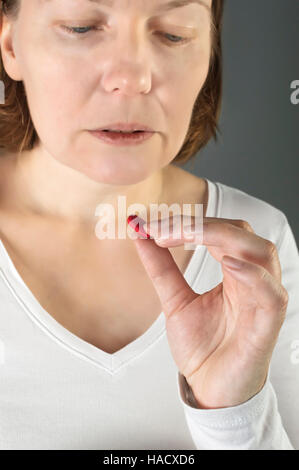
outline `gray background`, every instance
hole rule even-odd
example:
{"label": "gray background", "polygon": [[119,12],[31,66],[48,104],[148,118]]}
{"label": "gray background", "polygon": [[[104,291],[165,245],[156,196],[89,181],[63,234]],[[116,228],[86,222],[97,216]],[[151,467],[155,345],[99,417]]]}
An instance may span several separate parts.
{"label": "gray background", "polygon": [[299,247],[298,186],[299,153],[298,149],[299,127],[299,105],[293,105],[290,100],[291,90],[290,85],[293,80],[299,80],[299,0],[226,0],[223,23],[223,62],[224,84],[222,110],[219,124],[218,143],[211,139],[207,146],[197,154],[194,162],[188,162],[181,167],[192,173],[239,189],[267,202],[283,211],[287,217]]}

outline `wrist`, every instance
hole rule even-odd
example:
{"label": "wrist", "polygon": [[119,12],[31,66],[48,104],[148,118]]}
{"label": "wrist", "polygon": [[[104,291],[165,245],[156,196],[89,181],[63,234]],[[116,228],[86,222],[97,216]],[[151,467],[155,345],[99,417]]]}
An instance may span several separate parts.
{"label": "wrist", "polygon": [[260,392],[263,388],[267,380],[268,375],[268,371],[261,380],[253,386],[253,384],[242,391],[230,390],[222,391],[224,390],[214,390],[209,393],[199,392],[199,388],[194,386],[192,380],[185,378],[187,385],[189,388],[189,394],[190,398],[195,406],[199,409],[214,409],[227,408],[237,406],[242,404],[246,402],[252,398]]}

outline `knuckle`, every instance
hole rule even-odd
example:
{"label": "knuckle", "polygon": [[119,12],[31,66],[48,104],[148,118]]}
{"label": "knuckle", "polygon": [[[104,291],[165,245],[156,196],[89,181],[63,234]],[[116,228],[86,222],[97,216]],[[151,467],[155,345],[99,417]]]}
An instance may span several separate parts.
{"label": "knuckle", "polygon": [[254,233],[254,232],[251,226],[246,220],[238,219],[237,221],[238,223],[241,228],[253,233]]}
{"label": "knuckle", "polygon": [[270,240],[266,240],[265,243],[265,251],[266,257],[272,259],[278,256],[277,248],[275,244],[271,241]]}

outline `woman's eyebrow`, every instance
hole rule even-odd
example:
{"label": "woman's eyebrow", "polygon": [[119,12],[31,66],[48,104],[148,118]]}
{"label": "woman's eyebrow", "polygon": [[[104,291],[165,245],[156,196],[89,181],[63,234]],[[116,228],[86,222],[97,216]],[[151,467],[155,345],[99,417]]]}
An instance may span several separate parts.
{"label": "woman's eyebrow", "polygon": [[[159,11],[163,12],[178,8],[189,5],[190,4],[198,4],[199,6],[203,6],[209,13],[211,16],[211,9],[209,5],[203,0],[173,0],[161,5],[161,4],[156,7],[156,10]],[[102,5],[110,7],[114,6],[115,0],[85,0],[89,3],[93,3],[98,5]],[[39,0],[45,3],[49,3],[51,1],[49,0]]]}
{"label": "woman's eyebrow", "polygon": [[[200,5],[204,7],[211,13],[211,9],[208,4],[206,4],[204,0],[173,0],[169,2],[158,6],[156,10],[163,11],[168,11],[172,9],[178,8],[194,3]],[[93,3],[100,4],[112,7],[114,3],[114,0],[88,0],[88,2]]]}

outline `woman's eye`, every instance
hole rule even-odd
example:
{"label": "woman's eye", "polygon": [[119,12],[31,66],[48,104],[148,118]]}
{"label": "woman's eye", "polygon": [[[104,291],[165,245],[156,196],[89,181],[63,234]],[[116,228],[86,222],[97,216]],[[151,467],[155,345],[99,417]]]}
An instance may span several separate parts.
{"label": "woman's eye", "polygon": [[75,27],[73,27],[63,26],[64,30],[65,28],[69,34],[78,35],[85,35],[91,31],[92,30],[96,30],[98,29],[97,26]]}
{"label": "woman's eye", "polygon": [[178,36],[166,33],[161,33],[164,38],[166,38],[167,41],[171,43],[177,44],[181,44],[186,42],[187,40],[188,42],[188,38],[185,38]]}
{"label": "woman's eye", "polygon": [[[77,27],[73,27],[63,26],[67,31],[68,33],[73,35],[82,36],[86,35],[91,31],[97,30],[100,29],[96,26]],[[159,33],[166,41],[167,42],[173,44],[180,44],[184,43],[189,40],[188,39],[180,36],[174,35],[167,33]]]}

